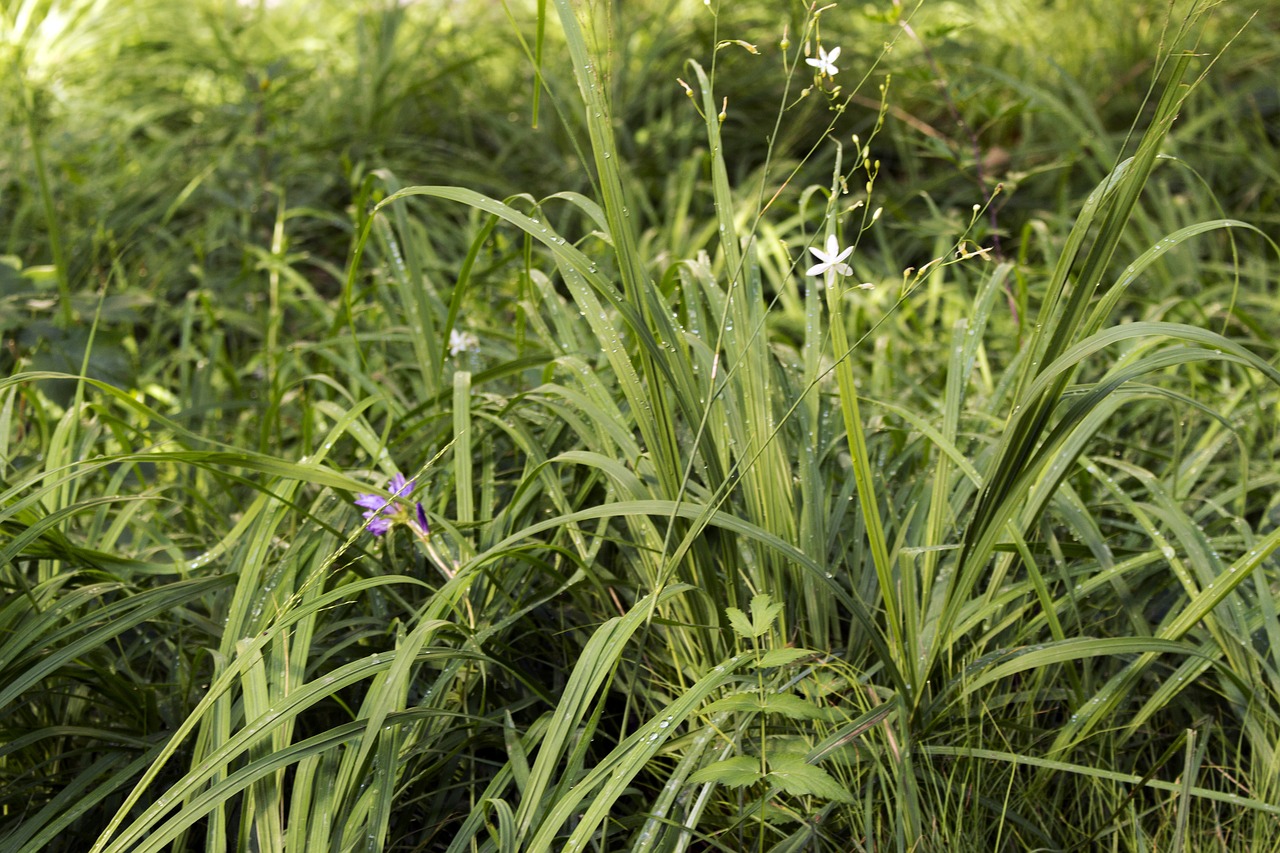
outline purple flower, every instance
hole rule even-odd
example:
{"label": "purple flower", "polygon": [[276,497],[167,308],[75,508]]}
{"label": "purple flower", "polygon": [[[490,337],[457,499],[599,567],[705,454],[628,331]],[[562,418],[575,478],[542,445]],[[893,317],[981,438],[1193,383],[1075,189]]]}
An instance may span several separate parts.
{"label": "purple flower", "polygon": [[389,499],[377,494],[365,493],[356,494],[355,504],[367,510],[362,515],[367,520],[366,527],[375,536],[382,536],[397,522],[414,522],[423,535],[428,535],[430,531],[426,515],[421,503],[414,502],[414,515],[410,516],[410,507],[407,499],[415,489],[415,481],[407,481],[402,474],[397,473],[390,478],[387,488],[392,495]]}

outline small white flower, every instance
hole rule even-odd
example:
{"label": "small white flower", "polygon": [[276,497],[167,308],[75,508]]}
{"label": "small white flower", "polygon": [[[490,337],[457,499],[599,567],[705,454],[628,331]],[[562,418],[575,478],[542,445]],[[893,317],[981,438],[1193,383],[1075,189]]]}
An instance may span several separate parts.
{"label": "small white flower", "polygon": [[455,357],[465,351],[473,351],[478,350],[479,342],[477,337],[469,332],[460,332],[457,328],[450,330],[449,345],[449,349],[450,355]]}
{"label": "small white flower", "polygon": [[834,234],[827,237],[826,251],[810,246],[809,251],[821,261],[807,270],[806,275],[816,276],[832,270],[841,275],[852,275],[853,269],[843,261],[854,251],[852,246],[840,250],[838,243]]}
{"label": "small white flower", "polygon": [[834,63],[841,51],[840,46],[835,47],[829,54],[819,45],[817,59],[811,58],[806,58],[805,63],[818,69],[822,74],[833,77],[839,70]]}

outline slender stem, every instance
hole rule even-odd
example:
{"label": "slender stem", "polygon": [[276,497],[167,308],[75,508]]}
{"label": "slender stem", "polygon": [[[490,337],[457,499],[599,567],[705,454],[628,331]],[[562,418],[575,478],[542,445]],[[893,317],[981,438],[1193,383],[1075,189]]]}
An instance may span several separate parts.
{"label": "slender stem", "polygon": [[63,327],[69,327],[75,319],[71,298],[71,289],[62,238],[54,205],[47,168],[43,154],[41,136],[36,115],[34,94],[28,85],[26,74],[15,59],[15,75],[21,88],[20,100],[32,150],[32,154],[37,179],[59,294],[59,317]]}

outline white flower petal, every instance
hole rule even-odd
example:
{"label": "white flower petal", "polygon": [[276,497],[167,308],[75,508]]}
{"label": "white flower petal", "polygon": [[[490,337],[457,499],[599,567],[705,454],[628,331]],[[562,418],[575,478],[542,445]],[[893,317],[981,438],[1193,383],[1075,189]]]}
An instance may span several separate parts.
{"label": "white flower petal", "polygon": [[853,246],[841,249],[835,235],[828,235],[825,245],[825,250],[814,246],[809,246],[809,251],[821,262],[812,266],[806,270],[806,275],[815,276],[822,275],[830,270],[834,270],[837,274],[847,276],[852,275],[853,271],[851,267],[843,261],[853,253]]}

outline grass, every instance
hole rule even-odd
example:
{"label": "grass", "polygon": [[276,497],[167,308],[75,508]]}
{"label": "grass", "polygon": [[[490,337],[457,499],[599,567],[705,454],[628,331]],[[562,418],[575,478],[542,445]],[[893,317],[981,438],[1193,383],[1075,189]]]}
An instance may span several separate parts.
{"label": "grass", "polygon": [[[735,3],[338,4],[317,17],[257,3],[23,2],[4,10],[5,107],[0,336],[0,850],[294,850],[1276,850],[1280,704],[1276,481],[1275,156],[1274,22],[1240,5],[1136,6],[1122,28],[1104,3],[849,8]],[[803,60],[840,45],[835,78]],[[849,255],[809,276],[830,238]],[[372,537],[361,511],[393,522]]]}

